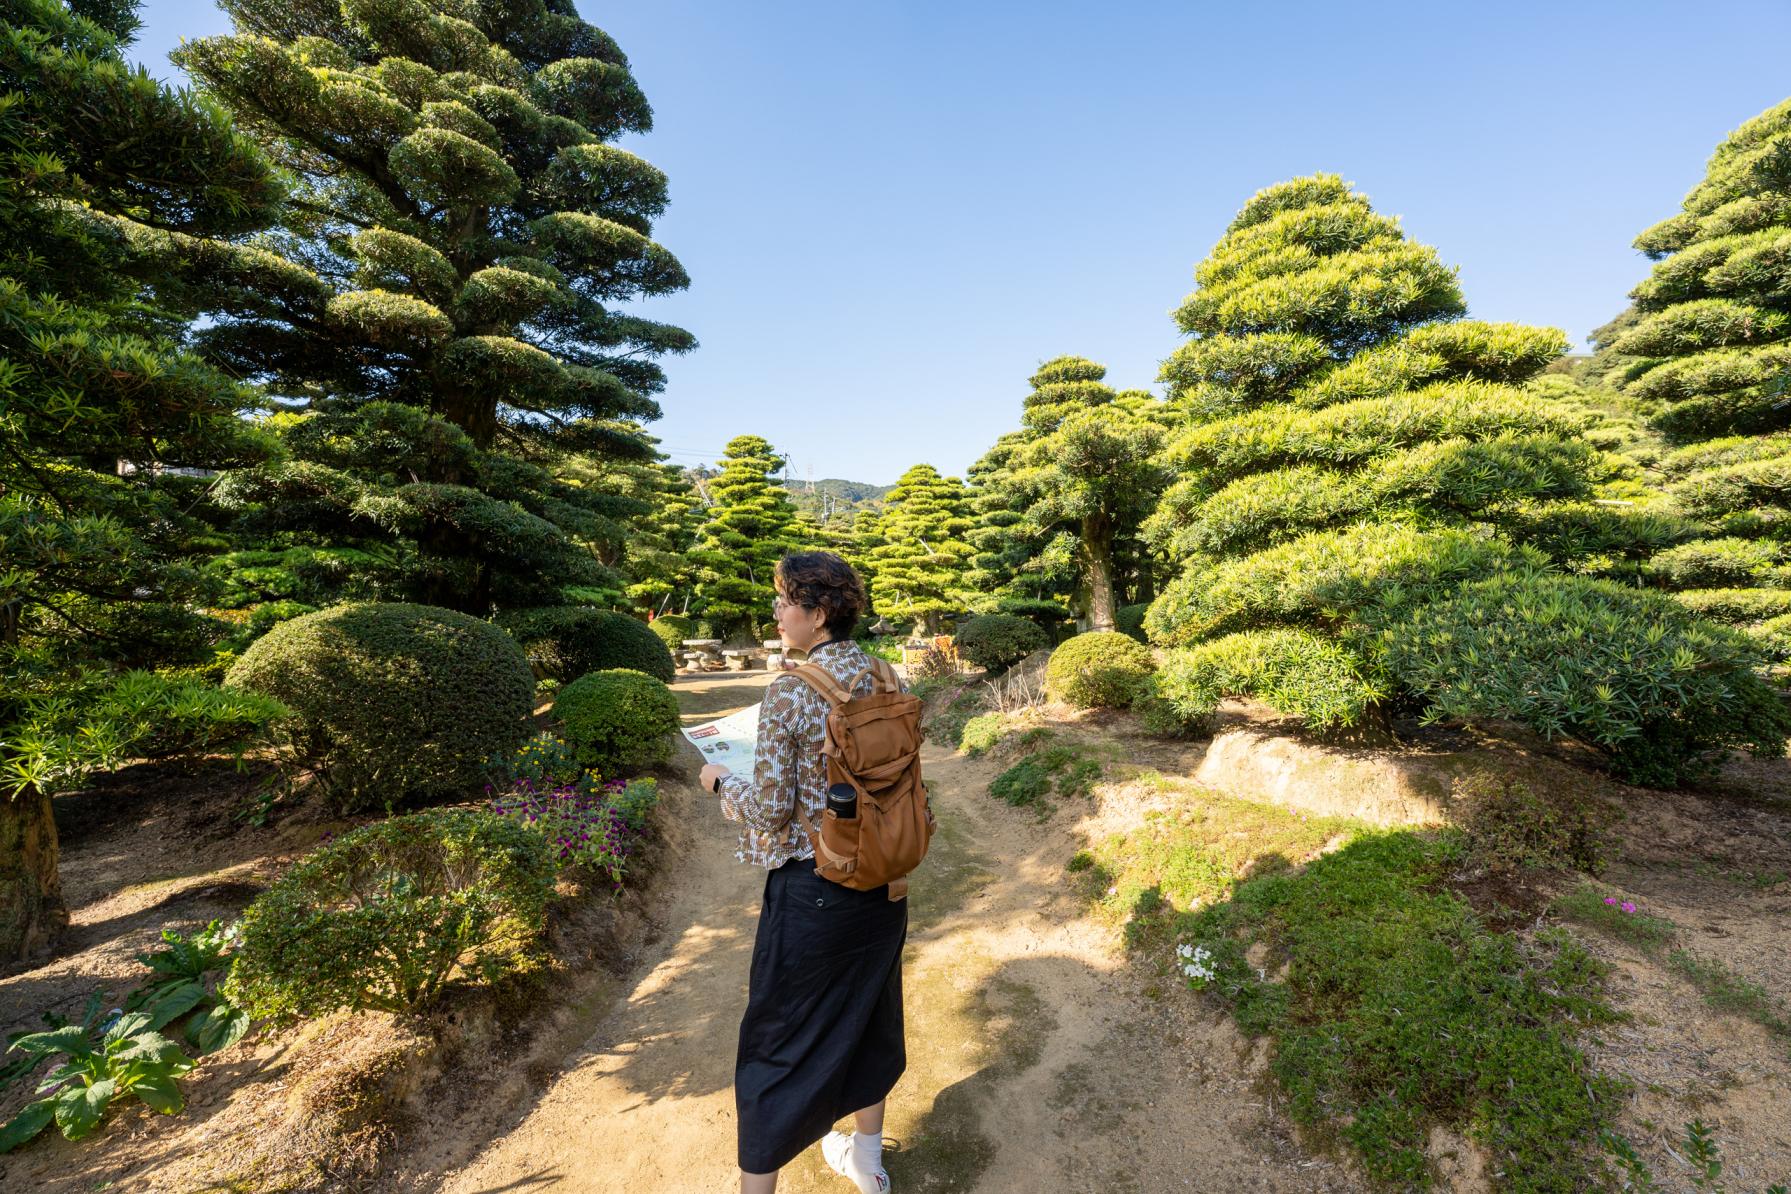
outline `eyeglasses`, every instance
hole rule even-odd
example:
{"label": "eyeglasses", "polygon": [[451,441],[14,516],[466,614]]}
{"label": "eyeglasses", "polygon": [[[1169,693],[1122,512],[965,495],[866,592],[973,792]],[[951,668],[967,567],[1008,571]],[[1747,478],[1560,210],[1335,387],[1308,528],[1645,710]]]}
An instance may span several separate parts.
{"label": "eyeglasses", "polygon": [[805,610],[813,610],[815,606],[785,601],[782,596],[774,597],[773,608],[774,616],[780,616],[786,610],[792,608],[801,608]]}

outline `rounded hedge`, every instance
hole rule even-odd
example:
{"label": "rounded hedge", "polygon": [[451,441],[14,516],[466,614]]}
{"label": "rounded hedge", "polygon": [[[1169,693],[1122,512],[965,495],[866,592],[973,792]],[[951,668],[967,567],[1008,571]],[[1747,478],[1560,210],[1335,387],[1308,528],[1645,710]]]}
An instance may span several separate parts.
{"label": "rounded hedge", "polygon": [[958,629],[954,639],[960,655],[974,665],[993,673],[1005,671],[1031,653],[1048,645],[1047,635],[1036,623],[1017,615],[994,613],[969,618]]}
{"label": "rounded hedge", "polygon": [[674,656],[681,650],[684,640],[695,638],[695,621],[682,615],[666,614],[658,617],[648,624],[648,629],[654,633]]}
{"label": "rounded hedge", "polygon": [[1047,688],[1052,697],[1080,707],[1122,708],[1131,705],[1156,666],[1149,649],[1126,635],[1116,632],[1092,632],[1075,636],[1056,648],[1049,659],[1046,672]]}
{"label": "rounded hedge", "polygon": [[240,942],[224,989],[229,998],[256,1016],[284,1020],[348,1009],[413,1013],[427,1004],[456,969],[487,979],[527,965],[531,947],[543,931],[556,871],[552,851],[543,835],[491,813],[473,810],[443,810],[392,818],[359,827],[316,850],[275,881],[243,914]]}
{"label": "rounded hedge", "polygon": [[477,791],[483,782],[483,760],[514,749],[528,734],[535,679],[513,639],[487,622],[454,611],[416,604],[352,603],[282,621],[250,646],[224,677],[226,685],[271,696],[294,712],[294,746],[312,763],[331,798],[344,808],[379,807],[410,797],[429,797]]}
{"label": "rounded hedge", "polygon": [[642,672],[669,683],[676,673],[670,648],[648,624],[626,614],[582,606],[534,608],[500,615],[497,621],[522,647],[537,676],[565,682],[596,671],[624,668]]}
{"label": "rounded hedge", "polygon": [[581,764],[596,770],[607,779],[624,772],[668,761],[672,754],[672,737],[679,729],[678,705],[668,686],[651,676],[625,668],[592,672],[565,686],[558,694],[551,713],[561,724],[561,733],[574,750]]}

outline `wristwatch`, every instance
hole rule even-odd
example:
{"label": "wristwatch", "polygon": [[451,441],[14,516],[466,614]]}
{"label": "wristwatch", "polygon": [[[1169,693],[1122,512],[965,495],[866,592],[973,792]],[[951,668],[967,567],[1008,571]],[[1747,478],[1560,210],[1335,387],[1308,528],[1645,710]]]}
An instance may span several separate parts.
{"label": "wristwatch", "polygon": [[712,794],[719,795],[719,790],[722,778],[719,774],[714,777],[713,785],[708,789]]}

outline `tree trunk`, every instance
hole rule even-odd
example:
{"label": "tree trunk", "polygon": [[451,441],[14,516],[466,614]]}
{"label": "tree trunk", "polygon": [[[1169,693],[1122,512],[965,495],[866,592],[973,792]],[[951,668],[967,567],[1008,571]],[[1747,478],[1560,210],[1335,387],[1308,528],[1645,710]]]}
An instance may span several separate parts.
{"label": "tree trunk", "polygon": [[43,953],[68,923],[68,914],[62,898],[58,866],[58,842],[50,799],[33,786],[28,786],[13,798],[0,797],[0,963],[17,962]]}
{"label": "tree trunk", "polygon": [[1087,581],[1089,589],[1089,620],[1092,631],[1114,631],[1116,627],[1113,581],[1112,527],[1105,517],[1090,517],[1083,520],[1083,542],[1087,563]]}

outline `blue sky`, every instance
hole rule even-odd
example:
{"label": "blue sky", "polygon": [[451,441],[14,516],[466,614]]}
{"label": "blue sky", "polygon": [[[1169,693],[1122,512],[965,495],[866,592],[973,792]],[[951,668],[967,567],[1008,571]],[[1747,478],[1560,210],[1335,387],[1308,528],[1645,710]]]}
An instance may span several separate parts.
{"label": "blue sky", "polygon": [[[790,474],[888,483],[917,461],[958,474],[1015,423],[1037,363],[1070,352],[1103,362],[1118,387],[1147,387],[1180,338],[1169,316],[1229,218],[1262,185],[1317,170],[1340,172],[1459,270],[1473,316],[1561,326],[1576,343],[1619,310],[1649,264],[1628,246],[1635,233],[1675,211],[1717,142],[1736,125],[1791,94],[1791,3],[1771,2],[1509,4],[1052,2],[638,0],[624,5],[579,0],[583,16],[618,38],[656,112],[656,130],[623,143],[669,172],[673,205],[654,232],[692,274],[690,291],[641,305],[643,313],[690,328],[702,346],[671,363],[658,433],[679,464],[712,460],[732,435],[760,433],[791,456]],[[228,20],[205,0],[147,0],[136,58],[172,78],[166,55],[179,39],[227,31]]]}

